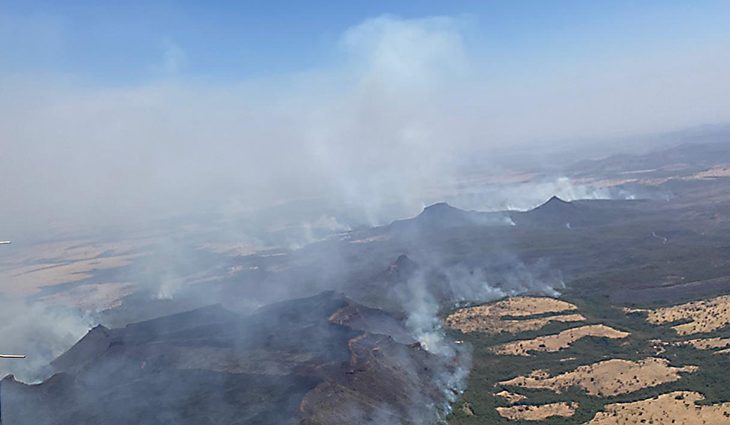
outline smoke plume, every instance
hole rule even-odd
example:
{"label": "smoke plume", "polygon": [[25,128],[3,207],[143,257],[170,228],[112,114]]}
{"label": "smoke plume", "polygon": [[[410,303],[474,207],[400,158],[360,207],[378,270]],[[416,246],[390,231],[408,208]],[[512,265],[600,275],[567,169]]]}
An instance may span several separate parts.
{"label": "smoke plume", "polygon": [[27,354],[27,358],[20,360],[0,360],[0,376],[14,374],[18,380],[31,383],[40,381],[48,377],[50,370],[48,366],[50,362],[81,338],[92,326],[91,318],[86,318],[77,311],[56,307],[52,307],[36,302],[27,302],[22,299],[4,297],[0,299],[0,354]]}

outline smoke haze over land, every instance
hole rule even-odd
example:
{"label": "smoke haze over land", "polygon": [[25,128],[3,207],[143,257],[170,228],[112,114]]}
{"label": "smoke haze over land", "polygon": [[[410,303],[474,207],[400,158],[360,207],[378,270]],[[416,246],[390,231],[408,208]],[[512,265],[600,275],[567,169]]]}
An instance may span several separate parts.
{"label": "smoke haze over land", "polygon": [[[102,388],[146,413],[157,408],[123,386],[129,381],[146,390],[185,381],[165,394],[169,412],[184,415],[188,400],[204,394],[201,406],[235,416],[239,413],[286,416],[330,414],[331,424],[354,416],[362,423],[428,423],[442,418],[464,391],[471,363],[469,344],[456,344],[442,329],[441,315],[458,304],[479,303],[523,293],[559,296],[569,282],[599,282],[618,268],[630,276],[660,283],[665,276],[684,280],[684,271],[670,268],[654,244],[687,237],[686,250],[723,223],[711,214],[701,215],[705,227],[678,228],[673,215],[691,211],[681,202],[668,212],[662,208],[680,187],[730,174],[712,148],[684,163],[692,147],[670,152],[656,164],[646,157],[590,162],[610,154],[646,152],[669,143],[695,141],[688,134],[730,135],[730,59],[726,53],[730,37],[720,13],[712,20],[693,20],[694,12],[675,5],[672,14],[629,7],[623,16],[597,13],[598,21],[565,21],[557,14],[532,14],[538,4],[506,12],[489,1],[482,15],[435,8],[428,13],[361,13],[309,34],[298,26],[329,14],[289,5],[277,27],[256,26],[254,1],[229,14],[244,21],[216,19],[182,1],[167,5],[131,6],[127,15],[77,4],[66,12],[31,13],[18,6],[0,8],[0,240],[14,240],[0,250],[0,352],[30,354],[24,362],[0,363],[0,378],[10,372],[26,383],[43,381],[52,370],[64,375],[45,386],[76,391],[47,391],[54,402],[74,404],[67,414],[88,415]],[[241,26],[269,53],[235,48]],[[48,366],[98,323],[88,338],[60,362]],[[223,385],[255,407],[230,402]],[[148,30],[168,21],[180,24],[178,31]],[[12,397],[34,389],[11,381]],[[138,412],[118,402],[118,418]],[[53,405],[40,403],[51,412],[43,419],[54,424]],[[259,403],[258,389],[275,396]],[[663,218],[663,227],[653,228],[653,216]],[[357,402],[362,393],[379,403]]]}
{"label": "smoke haze over land", "polygon": [[[321,199],[357,212],[369,223],[382,223],[438,199],[439,190],[463,177],[464,161],[479,159],[482,170],[500,170],[499,154],[515,146],[541,151],[559,147],[555,140],[575,140],[584,147],[593,138],[657,131],[729,119],[730,64],[715,44],[696,49],[677,45],[671,56],[661,50],[645,57],[605,57],[602,62],[582,62],[523,77],[518,73],[506,78],[484,54],[474,18],[446,16],[412,19],[386,15],[366,20],[343,31],[334,44],[337,54],[327,63],[298,72],[218,83],[187,77],[185,47],[168,41],[160,59],[165,72],[142,82],[106,85],[70,75],[37,75],[0,70],[0,131],[3,141],[0,169],[2,207],[0,221],[8,238],[53,226],[126,223],[147,218],[201,212],[239,212],[299,199]],[[18,23],[11,14],[2,19]]]}
{"label": "smoke haze over land", "polygon": [[50,370],[48,366],[50,362],[67,349],[86,333],[92,324],[91,319],[76,311],[58,307],[52,307],[39,303],[31,303],[18,298],[1,297],[0,302],[0,337],[3,353],[21,354],[29,352],[33,354],[22,361],[0,363],[0,375],[4,376],[10,373],[27,382],[37,382],[48,377]]}

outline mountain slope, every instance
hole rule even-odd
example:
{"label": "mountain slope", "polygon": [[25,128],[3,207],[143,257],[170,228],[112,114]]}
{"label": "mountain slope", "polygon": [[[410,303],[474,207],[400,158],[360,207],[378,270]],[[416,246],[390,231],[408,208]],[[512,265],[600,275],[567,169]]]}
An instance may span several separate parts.
{"label": "mountain slope", "polygon": [[428,353],[410,338],[400,322],[379,310],[363,307],[334,292],[325,292],[316,296],[269,305],[248,316],[244,317],[215,306],[113,329],[97,327],[53,363],[58,373],[39,385],[25,385],[8,376],[2,384],[3,420],[5,425],[116,424],[122,423],[149,424],[325,424],[346,423],[354,418],[377,418],[386,412],[402,424],[427,423],[436,419],[434,406],[445,403],[445,394],[432,373],[445,371],[444,360]]}

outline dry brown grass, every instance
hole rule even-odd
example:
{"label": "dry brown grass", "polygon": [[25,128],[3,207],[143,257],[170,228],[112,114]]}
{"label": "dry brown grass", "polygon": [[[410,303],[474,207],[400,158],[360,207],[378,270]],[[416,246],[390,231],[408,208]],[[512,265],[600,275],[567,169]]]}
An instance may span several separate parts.
{"label": "dry brown grass", "polygon": [[91,277],[98,271],[122,267],[128,265],[136,258],[141,255],[141,251],[153,241],[150,239],[131,239],[126,241],[110,242],[97,242],[86,240],[73,240],[32,245],[15,248],[2,258],[2,267],[0,267],[0,291],[15,294],[32,294],[42,287],[78,281]]}
{"label": "dry brown grass", "polygon": [[511,404],[517,403],[523,401],[527,399],[527,397],[521,394],[511,392],[504,390],[493,395],[499,397],[503,399],[507,402]]}
{"label": "dry brown grass", "polygon": [[77,286],[65,291],[53,293],[54,294],[42,298],[43,301],[50,304],[69,305],[77,307],[84,311],[101,311],[120,306],[124,297],[132,293],[134,288],[133,284],[121,282],[110,282],[102,284],[93,284]]}
{"label": "dry brown grass", "polygon": [[663,394],[653,398],[634,402],[609,404],[605,406],[605,411],[599,412],[587,425],[673,424],[675,425],[722,424],[730,424],[730,403],[726,403],[711,405],[697,405],[696,402],[704,399],[703,395],[696,392],[678,391],[670,393]]}
{"label": "dry brown grass", "polygon": [[558,402],[541,405],[523,405],[507,407],[496,407],[497,412],[503,417],[514,420],[541,421],[553,416],[568,417],[572,416],[578,407],[578,403]]}
{"label": "dry brown grass", "polygon": [[547,297],[512,297],[494,303],[478,306],[459,309],[446,318],[446,325],[463,333],[480,332],[491,334],[503,333],[516,333],[540,329],[552,321],[573,322],[585,320],[581,314],[566,314],[539,318],[525,319],[503,319],[504,316],[523,317],[542,314],[567,312],[576,310],[576,306],[567,302]]}
{"label": "dry brown grass", "polygon": [[527,340],[518,340],[492,347],[491,351],[497,354],[504,355],[528,356],[530,351],[547,352],[555,352],[568,347],[578,340],[587,337],[604,337],[614,339],[619,339],[627,337],[630,333],[617,330],[608,326],[600,324],[582,326],[565,330],[557,334],[542,336]]}
{"label": "dry brown grass", "polygon": [[711,299],[691,302],[674,306],[660,308],[648,311],[647,319],[650,323],[657,324],[673,323],[679,321],[689,321],[672,327],[680,335],[685,335],[710,332],[722,328],[730,323],[730,296],[722,296]]}
{"label": "dry brown grass", "polygon": [[684,341],[679,341],[674,343],[674,345],[685,346],[689,345],[701,350],[709,350],[730,347],[730,338],[712,337],[714,338],[705,338],[695,339]]}
{"label": "dry brown grass", "polygon": [[508,385],[526,388],[547,389],[560,393],[571,387],[576,386],[585,390],[588,394],[605,397],[626,394],[681,379],[681,373],[690,373],[697,370],[696,366],[672,367],[666,359],[652,357],[638,361],[633,361],[618,359],[612,359],[588,365],[580,366],[573,370],[556,376],[550,376],[546,371],[538,370],[527,376],[520,376],[499,383],[503,385]]}
{"label": "dry brown grass", "polygon": [[253,243],[239,242],[205,242],[198,247],[200,249],[217,254],[234,257],[241,256],[248,256],[256,254],[257,250],[257,246]]}
{"label": "dry brown grass", "polygon": [[12,286],[2,287],[13,293],[31,293],[44,286],[50,286],[64,283],[80,281],[92,277],[95,271],[117,268],[129,265],[133,258],[131,254],[74,261],[69,263],[46,263],[37,265],[20,267],[13,269],[7,269],[0,273],[0,278],[4,281],[12,284]]}
{"label": "dry brown grass", "polygon": [[724,177],[730,177],[730,167],[722,165],[718,165],[720,166],[715,166],[707,170],[694,174],[690,179],[702,179]]}
{"label": "dry brown grass", "polygon": [[[596,187],[611,187],[629,184],[636,184],[652,186],[656,186],[664,184],[670,181],[687,181],[711,179],[730,176],[730,167],[723,165],[719,165],[706,170],[689,175],[683,176],[678,175],[665,177],[633,177],[606,179],[577,179],[575,183],[589,183]],[[649,172],[657,170],[645,170]]]}

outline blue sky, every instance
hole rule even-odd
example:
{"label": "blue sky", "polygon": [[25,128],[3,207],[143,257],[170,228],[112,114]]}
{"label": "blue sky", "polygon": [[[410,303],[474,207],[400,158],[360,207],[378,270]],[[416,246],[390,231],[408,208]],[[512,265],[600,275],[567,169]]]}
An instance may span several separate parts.
{"label": "blue sky", "polygon": [[0,70],[7,73],[55,73],[69,75],[92,82],[116,84],[154,79],[169,71],[188,77],[216,81],[228,81],[257,76],[297,72],[326,65],[340,59],[337,44],[343,31],[369,18],[390,14],[406,19],[442,15],[459,17],[470,24],[463,34],[474,58],[490,63],[493,72],[509,74],[530,71],[536,66],[551,68],[570,62],[611,60],[618,56],[644,55],[648,52],[669,52],[679,44],[727,43],[729,39],[730,3],[724,1],[624,0],[602,1],[434,1],[291,1],[274,0],[252,1],[66,1],[4,0],[0,5]]}

